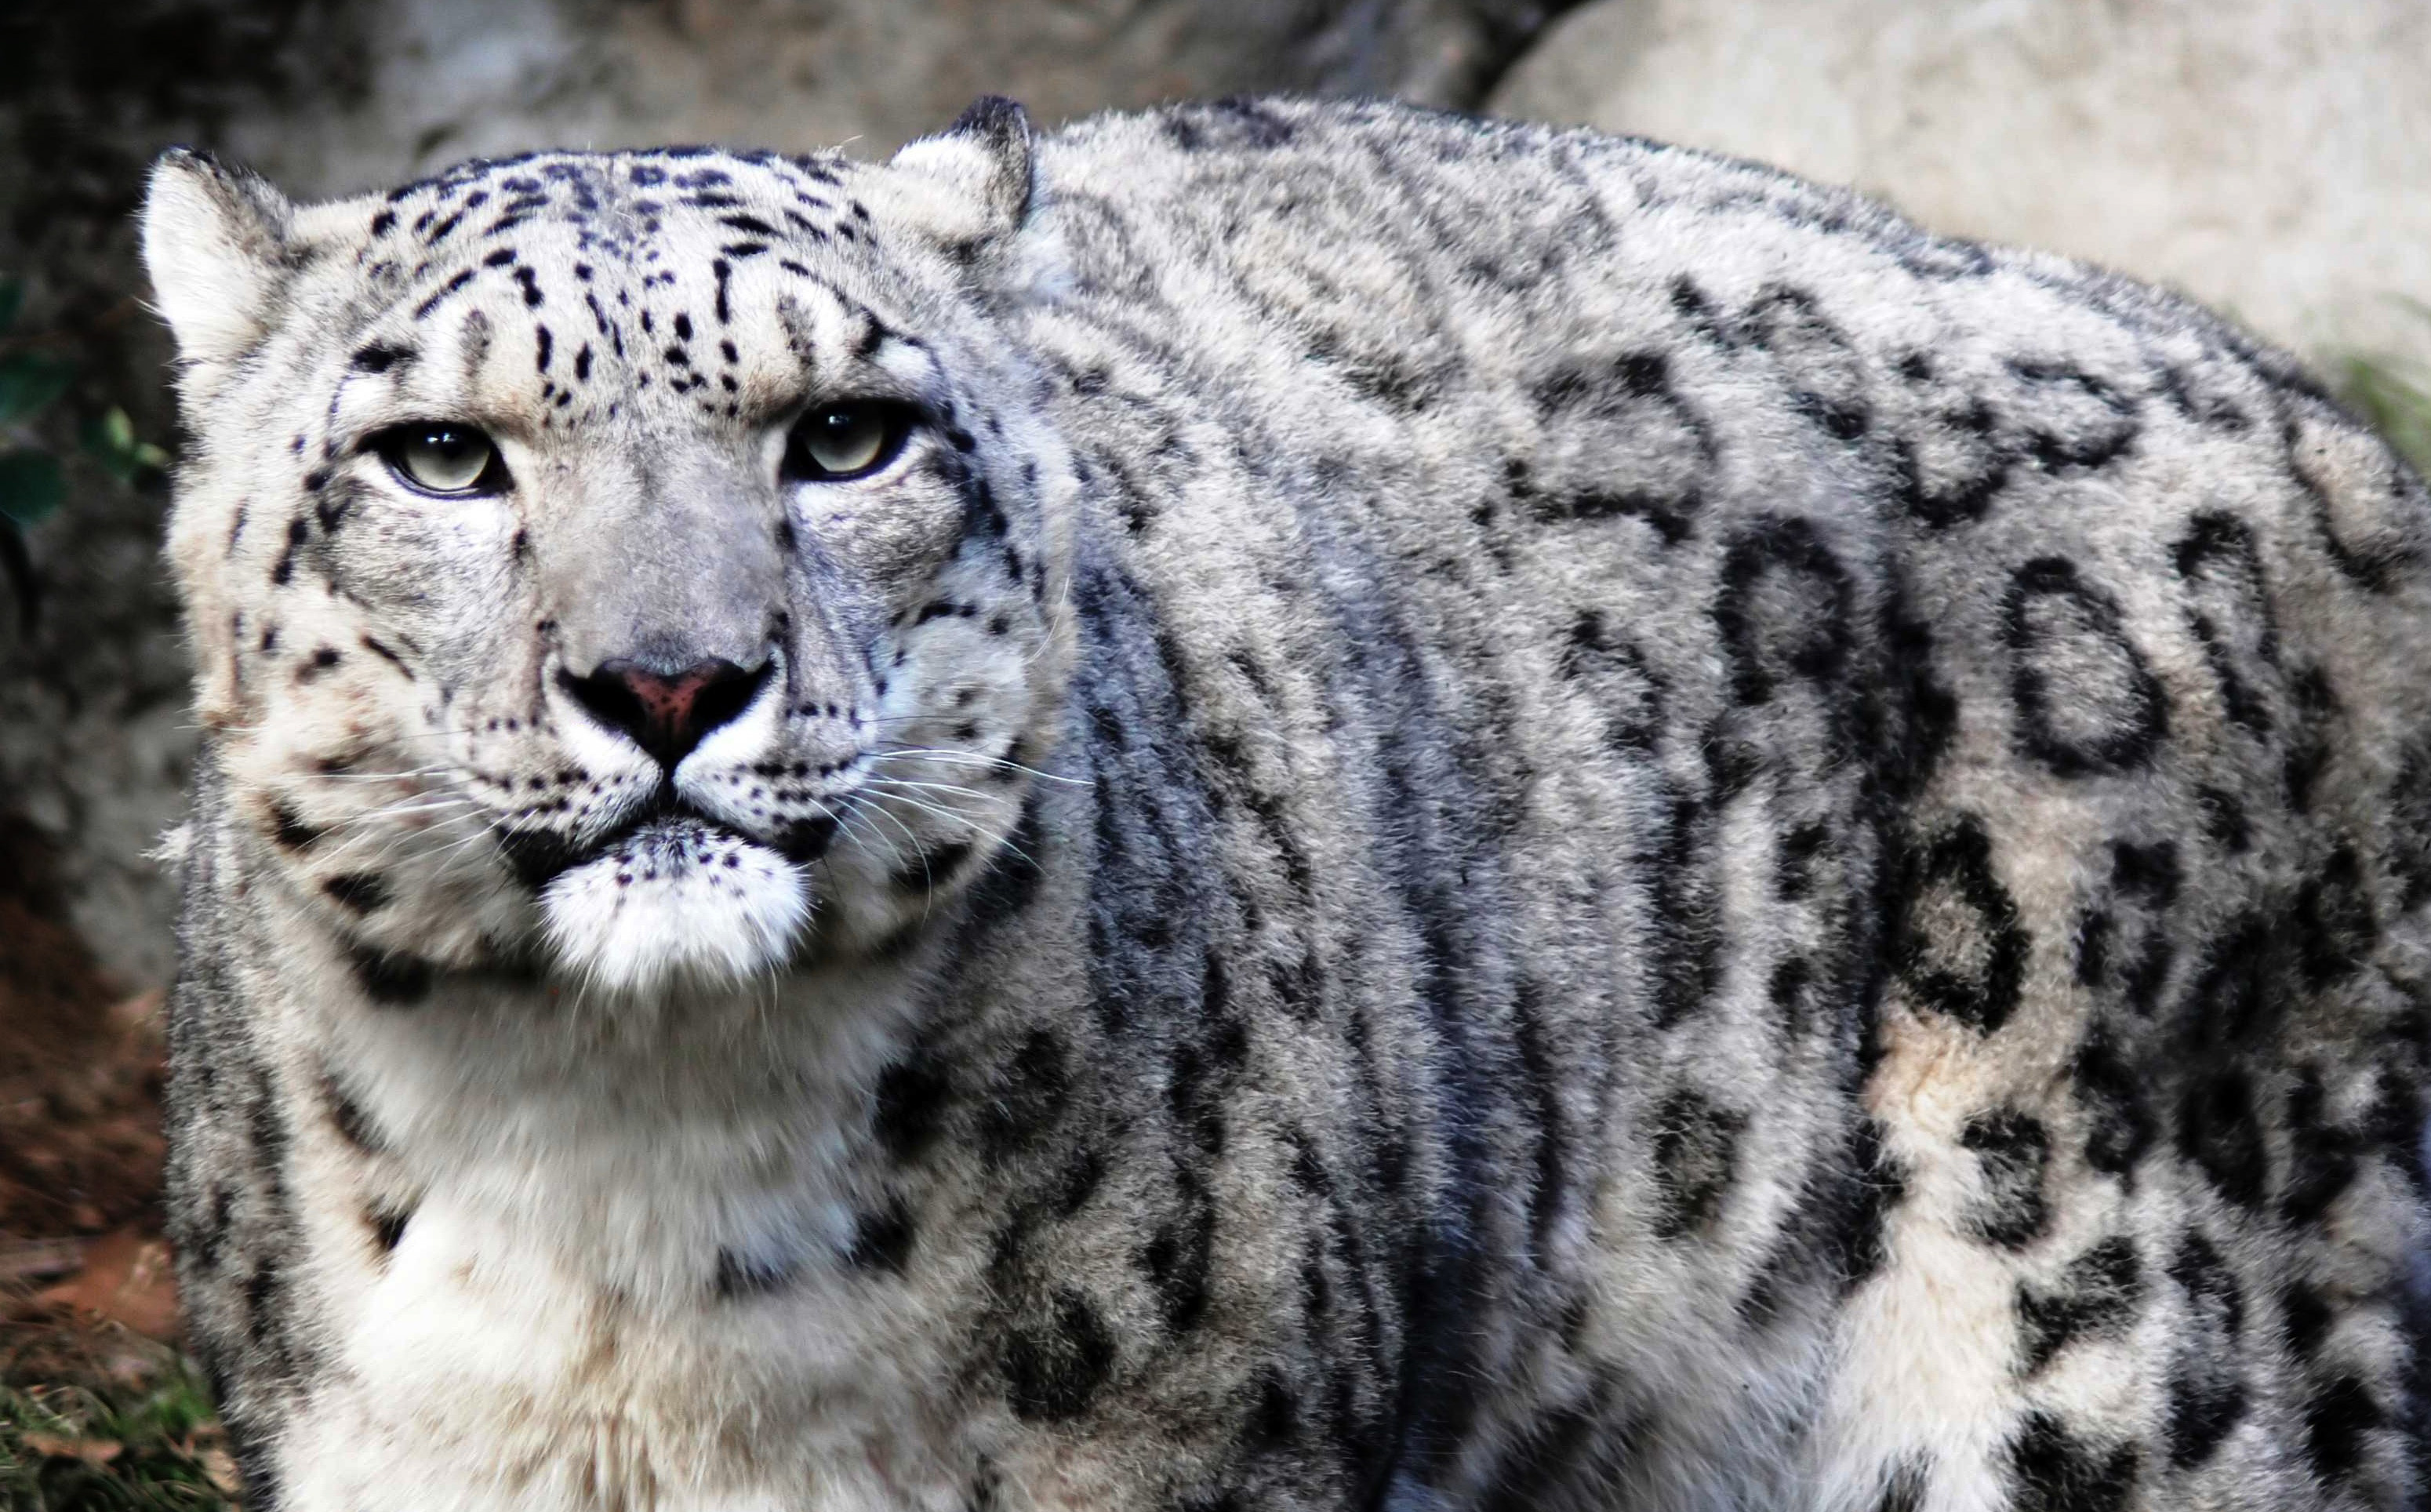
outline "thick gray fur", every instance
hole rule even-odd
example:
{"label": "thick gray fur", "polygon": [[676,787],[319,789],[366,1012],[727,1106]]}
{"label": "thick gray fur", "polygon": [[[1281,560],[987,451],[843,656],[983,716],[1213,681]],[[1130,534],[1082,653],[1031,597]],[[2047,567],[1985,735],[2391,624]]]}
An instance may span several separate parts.
{"label": "thick gray fur", "polygon": [[[2424,1225],[2417,1135],[2431,995],[2431,498],[2290,361],[2174,297],[2059,260],[1938,239],[1846,193],[1690,151],[1377,106],[1257,100],[1095,118],[1042,139],[1000,104],[880,167],[825,157],[545,154],[291,215],[245,179],[182,160],[211,207],[150,232],[173,322],[171,246],[236,269],[188,348],[189,462],[175,534],[213,733],[195,799],[173,1036],[173,1220],[193,1334],[236,1432],[254,1507],[1799,1508],[1886,1512],[2412,1507],[2424,1493],[2419,1323],[2403,1281]],[[651,634],[776,647],[784,687],[713,849],[807,890],[812,919],[767,971],[627,992],[586,990],[553,951],[545,891],[622,805],[616,753],[550,682]],[[511,441],[520,491],[486,513],[411,499],[357,447],[365,424],[442,405]],[[763,442],[806,400],[895,395],[926,417],[892,472],[850,496],[780,489]]]}

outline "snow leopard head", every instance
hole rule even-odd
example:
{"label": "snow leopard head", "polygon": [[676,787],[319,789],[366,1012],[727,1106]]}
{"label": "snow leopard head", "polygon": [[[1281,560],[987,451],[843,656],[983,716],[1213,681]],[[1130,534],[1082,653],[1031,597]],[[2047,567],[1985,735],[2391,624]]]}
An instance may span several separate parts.
{"label": "snow leopard head", "polygon": [[1005,843],[1050,736],[1068,654],[1061,630],[1070,467],[1032,409],[1038,385],[991,320],[1031,200],[1031,128],[1016,106],[991,100],[887,161],[682,149],[478,160],[384,194],[293,207],[259,177],[178,151],[154,171],[143,232],[159,307],[176,335],[189,433],[170,536],[198,672],[198,701],[235,809],[297,905],[392,973],[523,961],[612,990],[748,976],[812,953],[868,952],[899,938]]}

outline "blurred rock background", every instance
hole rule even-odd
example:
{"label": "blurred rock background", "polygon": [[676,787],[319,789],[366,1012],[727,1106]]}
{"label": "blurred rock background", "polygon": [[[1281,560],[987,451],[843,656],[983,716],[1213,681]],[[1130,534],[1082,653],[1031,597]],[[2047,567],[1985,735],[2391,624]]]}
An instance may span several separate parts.
{"label": "blurred rock background", "polygon": [[[0,1505],[126,1505],[138,1466],[209,1504],[226,1470],[193,1382],[141,1337],[174,1326],[157,1226],[158,989],[172,969],[171,897],[144,854],[178,815],[193,740],[174,611],[156,554],[176,428],[163,377],[169,345],[143,306],[131,222],[147,161],[169,143],[201,144],[251,163],[305,198],[381,186],[466,156],[545,146],[706,141],[883,155],[989,92],[1020,98],[1043,125],[1099,108],[1256,90],[1381,95],[1706,145],[1865,189],[1944,232],[2053,247],[2182,288],[2295,350],[2420,459],[2431,458],[2431,4],[2413,0],[0,0]],[[114,1319],[101,1344],[8,1333],[30,1318]]]}
{"label": "blurred rock background", "polygon": [[1495,113],[1575,123],[1720,149],[1884,196],[1937,231],[2054,249],[2178,287],[2331,369],[2353,353],[2421,361],[2431,357],[2431,311],[2403,300],[2431,301],[2431,7],[2421,0],[1599,0],[1555,24],[1488,100]]}

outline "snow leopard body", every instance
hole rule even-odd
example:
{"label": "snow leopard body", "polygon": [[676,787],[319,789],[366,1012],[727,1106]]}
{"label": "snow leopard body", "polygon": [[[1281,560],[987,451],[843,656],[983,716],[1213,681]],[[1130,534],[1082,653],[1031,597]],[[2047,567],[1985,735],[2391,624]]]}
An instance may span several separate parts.
{"label": "snow leopard body", "polygon": [[[999,101],[885,162],[680,149],[476,162],[390,193],[306,208],[196,156],[163,161],[145,228],[193,435],[172,530],[205,719],[172,1027],[172,1220],[186,1303],[258,1509],[1826,1509],[1830,1512],[2406,1507],[2422,1497],[2419,1128],[2431,998],[2431,512],[2422,482],[2288,361],[2177,298],[2056,259],[1939,239],[1849,194],[1687,150],[1378,106],[1235,100],[1094,119],[1046,136]],[[579,692],[611,659],[747,669],[724,719],[667,766]],[[780,460],[796,415],[847,399],[909,415],[898,453],[864,478],[788,482]],[[380,460],[382,427],[443,420],[482,428],[512,481],[476,497],[422,497]]]}

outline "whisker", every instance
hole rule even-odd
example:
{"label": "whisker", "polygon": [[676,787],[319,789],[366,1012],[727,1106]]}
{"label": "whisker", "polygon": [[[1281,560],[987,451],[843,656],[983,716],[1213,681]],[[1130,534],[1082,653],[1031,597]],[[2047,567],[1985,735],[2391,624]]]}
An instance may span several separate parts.
{"label": "whisker", "polygon": [[984,804],[1000,800],[998,796],[993,796],[959,783],[927,781],[873,775],[865,780],[868,785],[935,792],[970,799]]}
{"label": "whisker", "polygon": [[476,800],[461,795],[439,792],[424,792],[411,795],[350,816],[340,822],[350,824],[367,823],[404,814],[428,812],[449,808],[474,809],[479,806]]}
{"label": "whisker", "polygon": [[[856,812],[886,820],[894,825],[911,844],[914,853],[926,868],[926,854],[915,832],[903,823],[901,819],[875,802],[862,799],[856,793],[852,806]],[[895,850],[890,841],[889,846],[899,867],[903,858],[900,850]]]}
{"label": "whisker", "polygon": [[893,748],[873,750],[867,754],[871,760],[927,759],[951,764],[984,766],[992,769],[1019,771],[1036,780],[1082,787],[1094,785],[1094,779],[1064,776],[1001,757],[993,757],[973,751],[924,747],[897,747]]}
{"label": "whisker", "polygon": [[880,802],[898,802],[943,819],[962,824],[976,832],[984,830],[984,825],[965,815],[927,802],[919,798],[897,793],[878,795]]}
{"label": "whisker", "polygon": [[312,773],[313,781],[361,782],[392,781],[398,781],[455,775],[456,768],[449,766],[435,765],[396,771],[363,771],[351,768],[341,771],[325,771]]}
{"label": "whisker", "polygon": [[[900,795],[891,795],[895,800],[902,802],[942,818],[962,824],[974,834],[984,835],[990,833],[990,827],[981,819],[936,807],[915,798]],[[1036,860],[1012,842],[1008,835],[998,839],[997,844],[1034,865]],[[881,778],[872,781],[885,781]]]}
{"label": "whisker", "polygon": [[364,832],[367,826],[381,818],[424,812],[437,813],[443,816],[433,825],[400,829],[390,834],[369,859],[368,865],[381,865],[400,846],[414,842],[430,833],[444,832],[466,816],[453,804],[435,803],[394,806],[394,811],[352,816],[335,828],[343,833],[340,845],[334,848],[340,853],[370,837]]}
{"label": "whisker", "polygon": [[1051,609],[1042,629],[1044,632],[1033,646],[1023,653],[1022,664],[1025,670],[1031,669],[1044,655],[1058,643],[1060,630],[1064,618],[1072,611],[1068,599],[1059,599]]}
{"label": "whisker", "polygon": [[889,850],[892,865],[899,868],[904,861],[903,853],[897,846],[873,824],[856,813],[856,805],[847,802],[843,812],[837,815],[838,822],[847,834],[856,836],[865,833]]}
{"label": "whisker", "polygon": [[[382,865],[400,846],[416,847],[426,841],[444,836],[448,830],[461,816],[457,816],[427,829],[403,831],[391,837],[371,859],[371,865]],[[445,854],[479,839],[487,832],[487,825],[477,825],[471,834],[448,846],[444,851],[423,850],[421,855]]]}

